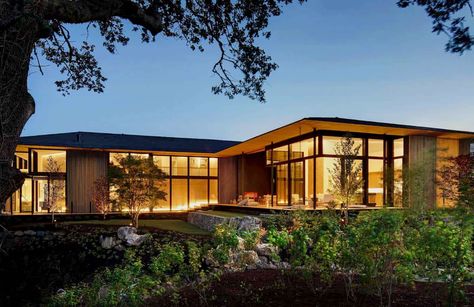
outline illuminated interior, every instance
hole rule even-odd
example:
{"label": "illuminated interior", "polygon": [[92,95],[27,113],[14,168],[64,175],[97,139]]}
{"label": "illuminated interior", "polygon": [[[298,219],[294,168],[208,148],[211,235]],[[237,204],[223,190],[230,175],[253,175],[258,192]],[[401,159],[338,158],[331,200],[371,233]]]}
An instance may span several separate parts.
{"label": "illuminated interior", "polygon": [[[320,206],[327,207],[333,202],[342,202],[336,196],[336,188],[333,183],[341,169],[338,165],[345,164],[341,150],[338,145],[344,137],[343,133],[339,136],[332,132],[333,136],[314,132],[312,136],[302,137],[294,141],[288,140],[285,145],[278,144],[266,146],[266,161],[267,167],[271,167],[274,180],[272,200],[274,205],[315,207]],[[379,138],[359,136],[351,138],[354,142],[352,152],[358,149],[357,156],[354,157],[355,168],[361,171],[356,175],[363,183],[350,206],[359,206],[380,207],[385,205],[402,206],[403,181],[404,139],[380,136]],[[394,175],[387,176],[386,171],[389,167]],[[388,197],[387,185],[393,186],[390,190],[392,194]]]}

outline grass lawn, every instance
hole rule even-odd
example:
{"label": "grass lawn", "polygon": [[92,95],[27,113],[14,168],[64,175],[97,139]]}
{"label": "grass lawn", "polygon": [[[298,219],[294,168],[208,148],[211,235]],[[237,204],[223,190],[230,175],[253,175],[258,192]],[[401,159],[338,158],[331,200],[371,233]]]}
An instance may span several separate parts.
{"label": "grass lawn", "polygon": [[223,217],[239,217],[248,216],[248,214],[239,213],[227,211],[220,211],[212,210],[208,210],[206,211],[200,211],[202,212],[209,215],[213,215]]}
{"label": "grass lawn", "polygon": [[[197,227],[184,221],[180,220],[144,220],[139,220],[139,227],[148,227],[171,231],[179,232],[187,234],[196,235],[208,235],[208,232]],[[70,225],[78,225],[82,224],[95,225],[120,226],[126,226],[130,224],[130,220],[126,219],[112,219],[108,220],[101,220],[79,221],[64,222],[63,224]]]}

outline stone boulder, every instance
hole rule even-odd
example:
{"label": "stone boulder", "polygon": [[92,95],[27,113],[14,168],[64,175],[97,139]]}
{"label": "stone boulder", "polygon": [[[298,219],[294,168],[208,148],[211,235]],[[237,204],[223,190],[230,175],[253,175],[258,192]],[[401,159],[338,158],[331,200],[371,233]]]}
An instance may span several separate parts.
{"label": "stone boulder", "polygon": [[262,227],[262,223],[261,219],[258,218],[253,216],[245,216],[241,217],[235,217],[229,218],[229,224],[234,226],[239,231],[258,231]]}
{"label": "stone boulder", "polygon": [[36,231],[31,230],[28,230],[24,231],[24,233],[25,235],[34,236],[36,235]]}
{"label": "stone boulder", "polygon": [[278,254],[278,247],[268,243],[260,243],[255,246],[255,250],[259,256],[271,257],[273,255]]}
{"label": "stone boulder", "polygon": [[143,243],[149,236],[148,234],[144,235],[140,235],[136,233],[137,229],[133,227],[127,226],[123,226],[125,227],[120,227],[117,232],[117,234],[120,240],[124,241],[127,245],[132,246],[137,246]]}
{"label": "stone boulder", "polygon": [[116,242],[118,241],[113,237],[102,237],[101,235],[100,239],[100,243],[102,248],[107,249],[111,249],[118,245],[120,241]]}
{"label": "stone boulder", "polygon": [[232,257],[234,262],[239,266],[244,267],[248,266],[255,265],[259,262],[259,258],[256,252],[252,251],[245,250],[243,251],[239,251],[233,254]]}
{"label": "stone boulder", "polygon": [[213,231],[217,225],[221,224],[226,223],[227,218],[215,215],[209,214],[206,213],[201,211],[196,211],[198,212],[192,212],[188,213],[187,222],[207,231]]}

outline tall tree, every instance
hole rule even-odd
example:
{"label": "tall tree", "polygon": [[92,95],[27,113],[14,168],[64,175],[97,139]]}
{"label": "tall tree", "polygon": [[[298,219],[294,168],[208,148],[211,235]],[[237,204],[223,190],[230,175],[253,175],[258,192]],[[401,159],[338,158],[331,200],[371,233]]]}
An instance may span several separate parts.
{"label": "tall tree", "polygon": [[[138,32],[143,43],[154,42],[157,36],[178,38],[193,50],[203,51],[206,44],[214,44],[220,52],[212,69],[220,81],[211,89],[215,94],[222,93],[231,98],[239,94],[265,102],[264,82],[277,66],[261,47],[256,46],[259,38],[270,38],[270,33],[267,28],[270,17],[280,15],[284,6],[293,2],[293,0],[187,0],[183,1],[159,0],[0,0],[0,206],[3,206],[8,197],[21,186],[24,180],[23,175],[13,167],[14,154],[19,137],[25,124],[35,110],[35,101],[28,91],[27,81],[30,65],[38,65],[41,72],[40,55],[57,66],[65,78],[56,82],[59,91],[66,95],[71,91],[83,88],[96,92],[102,92],[106,80],[94,55],[95,46],[86,40],[75,40],[68,29],[69,24],[86,24],[88,29],[97,29],[103,39],[103,46],[111,53],[115,53],[117,45],[126,45],[129,40],[124,22],[132,24],[131,31]],[[301,3],[306,0],[294,0]]]}
{"label": "tall tree", "polygon": [[165,180],[166,174],[159,168],[155,164],[152,159],[136,157],[130,155],[124,156],[116,156],[115,160],[118,161],[118,165],[109,165],[109,181],[115,194],[115,200],[121,204],[121,207],[126,207],[131,217],[133,227],[138,228],[138,220],[141,213],[142,209],[149,208],[151,204],[159,200],[165,200],[167,193],[163,191],[162,187]]}

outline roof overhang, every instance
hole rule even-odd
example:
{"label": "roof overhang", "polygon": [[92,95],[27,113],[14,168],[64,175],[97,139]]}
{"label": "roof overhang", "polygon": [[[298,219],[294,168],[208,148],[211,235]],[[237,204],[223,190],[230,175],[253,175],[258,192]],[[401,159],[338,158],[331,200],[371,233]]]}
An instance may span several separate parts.
{"label": "roof overhang", "polygon": [[403,125],[338,118],[305,118],[247,140],[239,144],[232,146],[217,153],[221,157],[227,157],[243,154],[249,154],[259,152],[272,143],[276,143],[302,135],[309,133],[315,130],[334,131],[353,133],[375,134],[380,135],[402,136],[419,135],[440,137],[452,139],[461,139],[474,138],[474,132],[470,132],[453,130]]}

